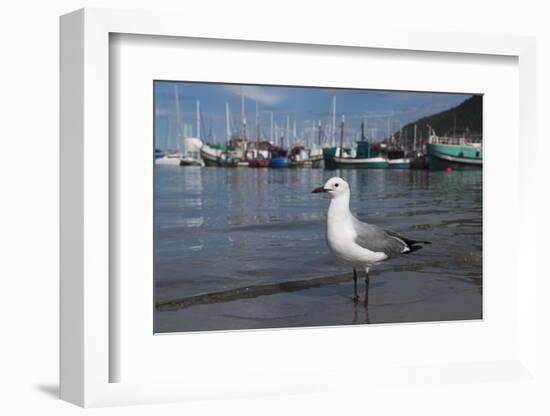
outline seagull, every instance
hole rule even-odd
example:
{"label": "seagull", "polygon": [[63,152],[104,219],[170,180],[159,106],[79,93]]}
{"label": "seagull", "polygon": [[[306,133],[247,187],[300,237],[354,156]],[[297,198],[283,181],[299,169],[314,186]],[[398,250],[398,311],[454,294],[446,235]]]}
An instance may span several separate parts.
{"label": "seagull", "polygon": [[430,242],[413,240],[402,236],[392,231],[383,229],[377,226],[360,221],[352,214],[349,207],[350,197],[350,187],[346,181],[338,177],[332,177],[323,186],[315,189],[311,193],[329,193],[331,200],[327,216],[327,244],[333,255],[340,261],[353,267],[354,293],[353,301],[357,304],[359,300],[357,284],[357,269],[365,270],[365,295],[364,306],[368,306],[369,271],[372,266],[382,261],[404,254],[415,252]]}

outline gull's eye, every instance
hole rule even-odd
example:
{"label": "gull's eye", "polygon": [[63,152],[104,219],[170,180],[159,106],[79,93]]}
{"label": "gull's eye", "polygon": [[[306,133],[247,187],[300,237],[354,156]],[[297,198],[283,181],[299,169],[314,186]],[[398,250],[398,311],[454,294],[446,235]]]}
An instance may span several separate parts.
{"label": "gull's eye", "polygon": [[333,186],[338,187],[340,185],[337,183]]}

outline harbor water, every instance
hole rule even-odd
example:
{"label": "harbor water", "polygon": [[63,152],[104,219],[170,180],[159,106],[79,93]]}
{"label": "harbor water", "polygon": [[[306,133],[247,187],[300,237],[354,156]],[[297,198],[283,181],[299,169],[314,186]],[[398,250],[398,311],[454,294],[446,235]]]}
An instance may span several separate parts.
{"label": "harbor water", "polygon": [[[294,327],[482,319],[482,171],[432,172],[425,170],[362,170],[328,171],[321,169],[204,168],[156,165],[155,170],[155,332],[172,332]],[[369,309],[352,301],[353,285],[351,267],[336,262],[325,243],[325,220],[330,197],[310,192],[333,176],[341,176],[349,182],[352,194],[351,209],[360,219],[400,233],[406,237],[433,242],[417,252],[381,263],[370,271]],[[360,293],[364,291],[364,281],[360,279]],[[307,282],[293,287],[292,282]]]}

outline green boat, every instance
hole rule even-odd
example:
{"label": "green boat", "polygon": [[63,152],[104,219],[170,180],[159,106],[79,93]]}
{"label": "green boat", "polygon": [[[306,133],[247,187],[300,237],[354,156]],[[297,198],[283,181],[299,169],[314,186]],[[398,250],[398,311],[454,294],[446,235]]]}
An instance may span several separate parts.
{"label": "green boat", "polygon": [[369,143],[365,140],[364,131],[364,122],[361,123],[361,141],[357,141],[357,148],[355,157],[350,157],[351,149],[346,149],[343,147],[344,129],[344,120],[342,117],[340,147],[323,149],[325,165],[326,169],[384,169],[389,167],[388,159],[371,151]]}
{"label": "green boat", "polygon": [[460,170],[477,169],[481,169],[483,165],[483,151],[481,141],[475,141],[465,138],[443,137],[431,136],[428,143],[427,148],[429,159],[429,166],[430,170],[438,170],[455,169]]}
{"label": "green boat", "polygon": [[365,141],[359,141],[357,144],[357,153],[355,157],[345,157],[351,153],[351,149],[343,149],[344,151],[340,157],[340,148],[328,148],[324,149],[324,154],[325,168],[330,169],[383,169],[388,168],[388,162],[387,158],[377,155],[373,157],[372,156],[369,151],[369,144]]}

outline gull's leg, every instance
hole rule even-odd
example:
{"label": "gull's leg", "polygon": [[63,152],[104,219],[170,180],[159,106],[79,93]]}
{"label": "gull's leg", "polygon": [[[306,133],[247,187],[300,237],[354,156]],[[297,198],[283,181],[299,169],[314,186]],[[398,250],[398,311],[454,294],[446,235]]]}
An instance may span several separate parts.
{"label": "gull's leg", "polygon": [[370,282],[369,273],[369,268],[367,267],[365,271],[365,298],[364,303],[365,309],[368,305],[369,295],[369,286]]}
{"label": "gull's leg", "polygon": [[358,288],[357,282],[358,280],[357,272],[355,268],[353,268],[353,272],[354,288],[354,295],[353,300],[356,305],[359,301]]}

